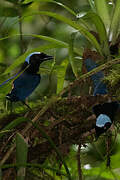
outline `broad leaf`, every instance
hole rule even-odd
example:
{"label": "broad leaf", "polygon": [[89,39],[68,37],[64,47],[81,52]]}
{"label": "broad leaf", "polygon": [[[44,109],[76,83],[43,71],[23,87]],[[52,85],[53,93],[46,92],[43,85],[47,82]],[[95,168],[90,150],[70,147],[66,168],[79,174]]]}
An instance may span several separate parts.
{"label": "broad leaf", "polygon": [[78,73],[79,69],[78,63],[77,65],[74,57],[74,41],[76,33],[72,33],[71,35],[69,47],[69,61],[71,65],[73,72],[76,78],[80,77],[79,76],[79,71]]}
{"label": "broad leaf", "polygon": [[109,54],[109,49],[108,42],[107,33],[103,22],[99,16],[95,13],[91,12],[87,13],[83,18],[83,20],[90,22],[95,25],[97,32],[98,33],[101,46],[101,48],[103,52],[103,55],[104,53],[107,57]]}
{"label": "broad leaf", "polygon": [[25,0],[24,3],[25,4],[31,2],[42,2],[53,3],[58,5],[62,7],[75,16],[76,16],[76,13],[71,9],[60,2],[57,2],[53,0],[35,0],[29,1],[31,0]]}
{"label": "broad leaf", "polygon": [[65,23],[69,25],[75,29],[79,31],[80,31],[80,33],[84,35],[91,43],[98,51],[102,56],[102,53],[101,48],[95,37],[86,29],[82,26],[73,21],[68,18],[67,18],[64,16],[54,13],[46,11],[40,11],[37,13],[35,13],[27,15],[27,16],[31,16],[37,14],[46,15],[54,18]]}
{"label": "broad leaf", "polygon": [[96,11],[94,0],[88,0],[88,2],[93,12],[97,12]]}
{"label": "broad leaf", "polygon": [[[68,44],[67,43],[54,38],[52,38],[48,36],[39,35],[33,34],[29,34],[24,36],[31,36],[36,38],[40,38],[41,39],[49,42],[57,45],[62,47],[67,48],[68,46]],[[24,35],[24,34],[23,33],[23,35]]]}
{"label": "broad leaf", "polygon": [[64,83],[66,71],[68,64],[68,59],[66,59],[56,68],[57,80],[57,93],[58,95],[60,91],[62,91]]}
{"label": "broad leaf", "polygon": [[110,30],[110,37],[112,37],[112,43],[114,44],[117,38],[119,26],[120,24],[120,0],[116,0],[115,7],[113,14],[111,25]]}
{"label": "broad leaf", "polygon": [[14,17],[18,16],[18,12],[15,8],[1,7],[0,8],[0,16],[3,17]]}
{"label": "broad leaf", "polygon": [[[17,133],[16,138],[16,164],[26,164],[27,162],[27,158],[28,146],[25,140],[21,134]],[[25,167],[19,167],[17,171],[17,180],[25,180]]]}
{"label": "broad leaf", "polygon": [[[33,34],[23,34],[23,36],[31,36],[37,38],[39,38],[46,41],[53,43],[62,47],[68,47],[68,44],[62,41],[58,40],[57,39],[46,36]],[[3,37],[4,38],[0,38],[0,41],[3,40],[10,38],[17,37],[15,36],[20,36],[20,34],[15,34],[15,35]]]}
{"label": "broad leaf", "polygon": [[36,0],[24,0],[23,3],[24,4],[31,3],[35,1]]}
{"label": "broad leaf", "polygon": [[111,22],[110,17],[110,16],[108,8],[108,2],[105,0],[95,0],[95,4],[97,12],[97,13],[101,18],[104,23],[104,24],[107,30],[108,28],[109,30],[110,24],[110,20]]}

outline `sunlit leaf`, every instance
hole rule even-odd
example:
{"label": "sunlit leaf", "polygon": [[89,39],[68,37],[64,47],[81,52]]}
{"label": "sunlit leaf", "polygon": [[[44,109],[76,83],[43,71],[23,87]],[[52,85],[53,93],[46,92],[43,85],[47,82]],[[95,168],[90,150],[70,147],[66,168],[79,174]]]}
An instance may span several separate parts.
{"label": "sunlit leaf", "polygon": [[109,169],[110,168],[106,169],[105,164],[106,163],[102,163],[98,166],[100,167],[92,167],[94,168],[90,167],[89,169],[84,169],[83,167],[83,171],[84,175],[86,175],[92,178],[93,177],[98,177],[99,175],[99,178],[104,178],[108,179],[113,180],[117,178],[119,178],[119,176],[118,176],[115,178],[116,175],[112,169],[113,168]]}
{"label": "sunlit leaf", "polygon": [[111,24],[110,29],[110,37],[113,37],[111,38],[112,40],[113,45],[114,44],[116,40],[118,35],[118,31],[120,24],[120,0],[116,0],[115,6],[114,10]]}
{"label": "sunlit leaf", "polygon": [[95,4],[97,12],[97,13],[101,18],[104,23],[104,24],[107,30],[109,28],[111,19],[110,20],[110,16],[108,8],[108,2],[105,0],[95,0]]}
{"label": "sunlit leaf", "polygon": [[88,0],[88,1],[93,12],[97,12],[96,11],[94,0]]}
{"label": "sunlit leaf", "polygon": [[63,62],[56,68],[57,80],[57,95],[63,88],[64,82],[66,71],[68,64],[68,59],[67,59],[63,60]]}
{"label": "sunlit leaf", "polygon": [[60,2],[59,2],[52,0],[35,0],[29,1],[31,0],[25,0],[24,3],[25,4],[31,2],[42,2],[53,3],[58,5],[62,7],[75,16],[76,16],[76,13],[71,9],[67,6],[63,4]]}
{"label": "sunlit leaf", "polygon": [[99,36],[99,41],[100,39],[101,47],[104,55],[105,54],[107,56],[109,55],[109,51],[108,40],[107,33],[103,22],[99,16],[95,13],[91,12],[88,12],[83,18],[83,20],[88,20],[86,21],[90,22],[95,25],[97,32]]}
{"label": "sunlit leaf", "polygon": [[74,56],[74,42],[76,34],[77,33],[72,33],[71,36],[69,46],[69,61],[71,65],[73,72],[76,78],[78,78],[80,74],[82,66],[80,65],[81,63],[80,59],[76,60]]}
{"label": "sunlit leaf", "polygon": [[68,46],[68,44],[67,43],[54,38],[47,36],[39,35],[31,34],[29,35],[30,34],[24,36],[30,36],[42,39],[43,40],[50,42],[62,47],[67,48]]}

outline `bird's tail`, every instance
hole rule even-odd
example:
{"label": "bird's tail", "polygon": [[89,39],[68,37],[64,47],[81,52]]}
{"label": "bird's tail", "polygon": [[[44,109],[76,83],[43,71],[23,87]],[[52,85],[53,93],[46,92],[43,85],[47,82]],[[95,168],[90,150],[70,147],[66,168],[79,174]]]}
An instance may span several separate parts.
{"label": "bird's tail", "polygon": [[16,77],[17,77],[20,72],[17,73],[8,79],[4,81],[4,82],[0,84],[0,87],[4,85],[8,82]]}
{"label": "bird's tail", "polygon": [[[107,88],[105,84],[102,80],[104,77],[104,75],[102,71],[100,71],[96,73],[91,76],[92,82],[93,80],[94,87],[94,91],[93,95],[101,94],[102,95],[109,93],[108,92]],[[97,67],[98,67],[98,66],[95,61],[89,58],[87,59],[86,60],[85,58],[84,63],[88,72],[92,70]]]}
{"label": "bird's tail", "polygon": [[4,81],[4,82],[0,84],[0,87],[4,85],[8,82],[16,77],[25,71],[29,66],[28,64],[24,69],[23,68],[21,72],[21,70],[17,73],[8,79]]}

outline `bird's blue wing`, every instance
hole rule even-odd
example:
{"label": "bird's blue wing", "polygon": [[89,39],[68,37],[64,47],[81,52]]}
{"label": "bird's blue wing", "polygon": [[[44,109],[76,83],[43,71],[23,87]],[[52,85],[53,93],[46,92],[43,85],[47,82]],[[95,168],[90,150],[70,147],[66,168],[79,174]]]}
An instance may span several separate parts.
{"label": "bird's blue wing", "polygon": [[13,101],[24,101],[34,90],[38,85],[40,82],[40,75],[37,74],[33,75],[25,73],[21,74],[13,83],[13,85],[14,85],[12,90],[10,94],[11,96],[11,101],[13,96],[14,97]]}
{"label": "bird's blue wing", "polygon": [[[95,95],[99,94],[103,95],[108,93],[106,85],[102,82],[102,80],[104,77],[104,75],[102,71],[100,71],[96,73],[91,76],[92,82],[93,80],[94,87],[94,91],[93,95],[97,96]],[[98,67],[98,66],[94,60],[93,62],[93,60],[89,58],[84,61],[86,68],[88,72],[92,70],[97,67]]]}

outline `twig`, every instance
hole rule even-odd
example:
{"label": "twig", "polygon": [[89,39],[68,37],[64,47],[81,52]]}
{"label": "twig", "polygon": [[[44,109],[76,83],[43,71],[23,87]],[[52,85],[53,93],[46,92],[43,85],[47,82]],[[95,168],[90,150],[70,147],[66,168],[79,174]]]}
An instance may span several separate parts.
{"label": "twig", "polygon": [[22,10],[21,5],[18,6],[19,18],[19,28],[20,36],[20,40],[21,54],[25,53],[24,52],[24,47],[23,42],[23,38],[22,25],[22,17],[21,19],[22,15]]}
{"label": "twig", "polygon": [[[35,121],[39,120],[40,116],[41,116],[46,112],[49,107],[50,105],[51,107],[52,102],[53,104],[55,100],[56,102],[56,98],[54,99],[53,97],[53,101],[51,101],[39,111],[39,113],[33,118],[32,122],[37,122]],[[8,150],[3,158],[0,162],[0,165],[3,165],[10,156],[16,146],[14,143],[11,148]],[[23,135],[31,128],[32,124],[30,122],[24,129],[22,132],[19,132]]]}
{"label": "twig", "polygon": [[9,157],[13,151],[16,146],[15,144],[13,145],[12,146],[6,153],[3,158],[0,162],[0,165],[3,165]]}
{"label": "twig", "polygon": [[[58,100],[58,98],[57,97],[53,97],[48,103],[48,104],[43,107],[33,119],[32,122],[36,122],[38,119],[39,121],[39,119],[48,109],[52,104]],[[24,135],[29,129],[32,125],[30,122],[24,129],[21,133]]]}

